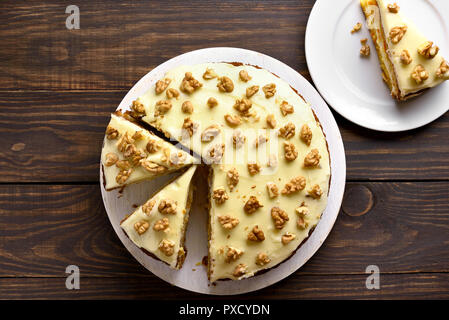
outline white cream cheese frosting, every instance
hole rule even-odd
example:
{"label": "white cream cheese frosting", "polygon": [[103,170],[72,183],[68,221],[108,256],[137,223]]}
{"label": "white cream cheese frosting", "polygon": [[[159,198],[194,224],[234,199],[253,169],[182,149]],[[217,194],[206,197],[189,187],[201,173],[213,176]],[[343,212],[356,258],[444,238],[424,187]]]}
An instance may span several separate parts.
{"label": "white cream cheese frosting", "polygon": [[[379,58],[387,67],[393,86],[398,87],[391,90],[393,96],[396,95],[399,100],[403,100],[425,89],[434,87],[449,79],[449,72],[447,68],[439,69],[446,64],[445,60],[439,53],[428,55],[423,54],[422,50],[427,44],[435,50],[438,44],[431,43],[428,38],[421,33],[414,23],[403,16],[399,7],[388,1],[382,0],[361,0],[361,4],[368,21],[368,27],[377,34],[373,39],[381,50]],[[427,73],[427,77],[418,81],[413,77],[414,71],[423,72]],[[388,57],[392,65],[384,60]],[[403,28],[402,32],[399,28]]]}
{"label": "white cream cheese frosting", "polygon": [[184,246],[184,239],[192,198],[192,190],[191,181],[197,167],[196,165],[192,165],[189,169],[175,180],[163,188],[148,200],[146,203],[139,207],[128,217],[121,224],[122,228],[133,243],[153,255],[173,268],[178,269],[182,266],[186,253]]}
{"label": "white cream cheese frosting", "polygon": [[193,163],[195,159],[187,153],[179,149],[145,129],[117,114],[112,114],[111,118],[104,141],[101,158],[106,190],[110,190],[119,187],[144,180],[149,180],[157,176],[176,170]]}
{"label": "white cream cheese frosting", "polygon": [[[142,120],[201,155],[206,162],[211,165],[210,193],[209,258],[209,277],[212,282],[221,279],[242,279],[279,264],[291,256],[316,225],[326,207],[330,176],[330,162],[325,135],[310,106],[285,82],[266,70],[252,66],[223,63],[208,63],[190,66],[181,66],[169,71],[157,85],[136,100],[138,105],[143,105]],[[238,182],[233,186],[235,176],[238,172]]]}

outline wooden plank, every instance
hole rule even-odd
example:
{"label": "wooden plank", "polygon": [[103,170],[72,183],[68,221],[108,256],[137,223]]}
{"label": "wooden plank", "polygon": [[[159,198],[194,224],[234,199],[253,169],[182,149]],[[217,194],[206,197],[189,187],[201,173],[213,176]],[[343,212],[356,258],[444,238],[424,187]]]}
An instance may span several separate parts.
{"label": "wooden plank", "polygon": [[[99,180],[99,160],[104,132],[110,112],[114,111],[127,91],[99,92],[94,91],[84,92],[50,92],[0,92],[0,165],[0,182],[94,182]],[[408,132],[395,134],[377,133],[360,128],[337,116],[346,149],[347,163],[347,177],[351,180],[417,180],[442,179],[449,180],[449,143],[445,143],[449,125],[449,113],[430,125],[420,129]]]}
{"label": "wooden plank", "polygon": [[[298,273],[307,275],[364,274],[367,265],[377,265],[383,273],[449,272],[449,214],[446,201],[449,197],[449,182],[417,183],[378,183],[348,183],[343,209],[331,233],[321,249]],[[98,185],[0,185],[0,277],[63,277],[66,266],[72,264],[79,266],[82,274],[87,277],[132,277],[147,276],[151,274],[130,256],[115,234],[104,210]]]}
{"label": "wooden plank", "polygon": [[173,1],[161,3],[156,1],[100,1],[80,0],[76,2],[80,10],[80,30],[68,30],[65,25],[67,3],[46,2],[42,3],[23,0],[3,0],[0,15],[0,43],[0,89],[128,89],[147,72],[164,61],[182,53],[205,47],[223,46],[244,47],[265,53],[283,61],[308,77],[304,51],[305,28],[314,0],[293,1],[289,0],[248,2],[238,1]]}
{"label": "wooden plank", "polygon": [[[328,276],[294,275],[274,285],[252,293],[230,297],[238,300],[251,298],[252,299],[449,299],[449,273],[431,273],[429,274],[380,274],[380,290],[368,290],[365,284],[367,275],[342,275]],[[229,296],[208,296],[190,292],[170,285],[154,276],[150,276],[143,278],[80,278],[80,290],[67,290],[65,286],[65,278],[0,278],[0,296],[4,299],[154,299],[175,300],[195,299],[208,300],[215,300],[229,299]]]}

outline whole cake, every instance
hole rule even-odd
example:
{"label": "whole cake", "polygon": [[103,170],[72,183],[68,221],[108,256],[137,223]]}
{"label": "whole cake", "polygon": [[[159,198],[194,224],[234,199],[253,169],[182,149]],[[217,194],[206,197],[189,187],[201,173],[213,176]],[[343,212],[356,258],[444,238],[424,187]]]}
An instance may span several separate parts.
{"label": "whole cake", "polygon": [[250,277],[263,270],[274,267],[289,258],[309,235],[318,222],[326,206],[330,179],[330,162],[325,135],[309,104],[283,80],[261,68],[233,63],[208,63],[196,65],[178,67],[170,71],[142,96],[133,102],[130,114],[165,134],[167,138],[178,141],[203,159],[210,169],[208,180],[210,191],[208,196],[210,200],[208,273],[211,282],[222,279],[240,279]]}
{"label": "whole cake", "polygon": [[376,48],[384,80],[389,87],[392,97],[398,100],[406,100],[422,93],[426,90],[439,85],[449,79],[449,65],[439,52],[439,47],[425,37],[412,22],[408,20],[401,14],[400,7],[395,3],[390,3],[384,0],[360,0],[361,6],[366,17],[371,36]]}

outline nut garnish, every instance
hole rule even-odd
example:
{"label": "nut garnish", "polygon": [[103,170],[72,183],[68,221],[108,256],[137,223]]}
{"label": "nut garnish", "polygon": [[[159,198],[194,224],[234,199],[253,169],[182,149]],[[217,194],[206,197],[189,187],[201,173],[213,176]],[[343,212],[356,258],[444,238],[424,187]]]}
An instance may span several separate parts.
{"label": "nut garnish", "polygon": [[354,33],[360,31],[362,27],[362,25],[359,21],[353,28],[351,31],[351,33]]}
{"label": "nut garnish", "polygon": [[203,75],[203,79],[208,80],[210,80],[217,77],[217,75],[214,70],[210,68],[206,68],[206,70]]}
{"label": "nut garnish", "polygon": [[241,124],[241,119],[238,115],[234,115],[226,114],[224,117],[225,120],[229,126],[234,127],[235,127]]}
{"label": "nut garnish", "polygon": [[189,94],[193,93],[193,92],[202,87],[202,83],[201,83],[193,77],[193,76],[191,72],[186,72],[184,77],[181,83],[180,88],[181,91]]}
{"label": "nut garnish", "polygon": [[400,58],[401,62],[406,65],[409,65],[411,63],[413,59],[411,57],[409,52],[407,51],[409,50],[403,50],[401,53]]}
{"label": "nut garnish", "polygon": [[142,134],[142,130],[138,130],[140,131],[136,131],[133,135],[132,138],[134,141],[138,141],[144,138],[144,135]]}
{"label": "nut garnish", "polygon": [[156,104],[154,116],[156,117],[164,114],[169,111],[172,107],[172,103],[170,101],[166,100],[159,100],[161,101],[156,102]]}
{"label": "nut garnish", "polygon": [[230,190],[231,191],[235,188],[239,181],[239,174],[236,168],[231,168],[227,173],[227,183]]}
{"label": "nut garnish", "polygon": [[264,253],[259,253],[256,258],[256,263],[257,265],[262,266],[267,264],[272,260],[270,259],[269,259],[268,255]]}
{"label": "nut garnish", "polygon": [[158,231],[166,230],[169,226],[169,222],[168,218],[165,217],[165,218],[159,220],[155,222],[154,227],[153,225],[153,230]]}
{"label": "nut garnish", "polygon": [[258,85],[254,85],[252,86],[247,88],[246,91],[246,97],[249,98],[251,97],[259,91],[259,87]]}
{"label": "nut garnish", "polygon": [[266,85],[261,89],[264,91],[265,95],[266,98],[270,98],[274,96],[276,92],[276,85],[273,83],[271,83]]}
{"label": "nut garnish", "polygon": [[268,114],[266,118],[266,122],[270,128],[274,129],[276,126],[276,120],[274,114]]}
{"label": "nut garnish", "polygon": [[411,75],[411,76],[415,81],[418,85],[420,84],[429,78],[429,75],[422,65],[417,65]]}
{"label": "nut garnish", "polygon": [[209,158],[208,161],[211,163],[219,163],[223,156],[225,151],[225,145],[223,144],[216,144],[209,149],[207,153]]}
{"label": "nut garnish", "polygon": [[277,229],[282,229],[286,223],[288,220],[289,222],[289,218],[286,212],[278,207],[273,207],[271,210],[271,216],[274,222],[276,230]]}
{"label": "nut garnish", "polygon": [[298,216],[297,224],[298,228],[303,229],[307,228],[308,226],[306,219],[307,214],[308,216],[309,210],[306,206],[301,206],[296,208],[295,210],[297,213],[299,217]]}
{"label": "nut garnish", "polygon": [[192,114],[194,110],[193,105],[190,101],[187,101],[183,102],[183,103],[181,108],[184,113]]}
{"label": "nut garnish", "polygon": [[233,107],[234,107],[235,110],[239,111],[239,113],[243,116],[247,116],[251,107],[252,107],[252,103],[249,99],[245,98],[241,98],[243,99],[237,99]]}
{"label": "nut garnish", "polygon": [[215,201],[218,204],[222,204],[227,200],[230,198],[223,187],[220,187],[213,191],[213,193],[212,197]]}
{"label": "nut garnish", "polygon": [[173,88],[169,88],[166,92],[166,96],[168,99],[175,98],[179,97],[180,94],[179,91]]}
{"label": "nut garnish", "polygon": [[198,124],[194,122],[189,118],[191,117],[188,117],[184,119],[184,121],[182,127],[183,132],[187,132],[188,133],[191,138],[196,131],[198,127]]}
{"label": "nut garnish", "polygon": [[244,144],[246,140],[246,138],[242,133],[240,130],[235,130],[233,134],[233,144],[236,149],[237,149],[241,148]]}
{"label": "nut garnish", "polygon": [[241,70],[239,73],[239,77],[243,82],[247,82],[252,79],[251,75],[250,77],[247,71],[245,70]]}
{"label": "nut garnish", "polygon": [[437,55],[439,51],[439,47],[437,46],[433,46],[433,42],[429,41],[427,41],[418,47],[418,53],[424,57],[428,59],[432,59]]}
{"label": "nut garnish", "polygon": [[140,220],[134,224],[134,228],[139,235],[141,235],[147,231],[149,227],[149,223],[148,222],[144,220]]}
{"label": "nut garnish", "polygon": [[260,136],[258,137],[254,140],[253,146],[256,148],[257,148],[261,145],[262,145],[268,141],[269,140],[266,136],[262,135],[258,135]]}
{"label": "nut garnish", "polygon": [[285,245],[289,243],[296,238],[296,235],[292,234],[288,232],[282,236],[282,243]]}
{"label": "nut garnish", "polygon": [[392,28],[389,34],[391,41],[395,44],[399,43],[405,34],[408,28],[407,26],[398,26],[393,28]]}
{"label": "nut garnish", "polygon": [[146,146],[146,150],[150,153],[155,153],[161,148],[161,144],[156,140],[149,140]]}
{"label": "nut garnish", "polygon": [[235,277],[239,277],[243,276],[246,272],[247,270],[247,266],[244,264],[238,264],[234,270],[233,275]]}
{"label": "nut garnish", "polygon": [[287,102],[288,101],[283,101],[281,104],[280,109],[283,116],[286,116],[288,114],[292,114],[294,111],[294,107]]}
{"label": "nut garnish", "polygon": [[155,174],[160,174],[164,173],[167,169],[167,168],[154,162],[147,160],[144,160],[140,161],[140,163],[143,168],[149,172]]}
{"label": "nut garnish", "polygon": [[306,179],[302,176],[298,176],[292,179],[285,185],[283,190],[280,192],[284,195],[287,195],[300,191],[304,189],[306,185]]}
{"label": "nut garnish", "polygon": [[142,210],[146,215],[150,215],[153,208],[156,203],[156,201],[155,199],[151,199],[148,201],[143,205],[142,206]]}
{"label": "nut garnish", "polygon": [[285,126],[280,128],[279,131],[279,136],[280,136],[286,139],[291,139],[295,134],[295,125],[291,122],[290,122],[285,125]]}
{"label": "nut garnish", "polygon": [[218,105],[218,101],[213,97],[210,97],[207,102],[207,105],[210,107],[208,108],[212,108]]}
{"label": "nut garnish", "polygon": [[311,189],[307,191],[309,196],[310,196],[315,199],[317,199],[321,198],[323,192],[318,184],[315,184]]}
{"label": "nut garnish", "polygon": [[214,124],[206,128],[201,134],[201,141],[203,142],[207,142],[211,141],[220,133],[220,129],[218,125]]}
{"label": "nut garnish", "polygon": [[250,175],[254,175],[260,172],[260,165],[259,165],[256,163],[248,163],[247,166],[248,170],[250,174]]}
{"label": "nut garnish", "polygon": [[117,168],[119,168],[121,170],[127,170],[131,168],[131,163],[127,160],[120,160],[115,163]]}
{"label": "nut garnish", "polygon": [[174,251],[174,244],[173,242],[169,240],[163,239],[160,243],[158,247],[166,256],[170,256],[173,255]]}
{"label": "nut garnish", "polygon": [[107,139],[112,140],[116,139],[118,137],[119,133],[116,129],[109,125],[108,124],[106,131],[106,135]]}
{"label": "nut garnish", "polygon": [[133,170],[130,168],[131,169],[123,170],[119,171],[119,172],[116,177],[116,182],[119,184],[124,184],[126,182]]}
{"label": "nut garnish", "polygon": [[276,184],[273,182],[268,182],[266,185],[268,193],[270,198],[274,198],[278,196],[279,194],[278,188]]}
{"label": "nut garnish", "polygon": [[321,158],[321,154],[320,156],[319,153],[318,149],[312,149],[306,156],[304,160],[304,166],[307,167],[317,167],[319,164]]}
{"label": "nut garnish", "polygon": [[232,81],[229,77],[223,76],[218,79],[219,81],[217,85],[219,91],[224,92],[232,92],[234,89],[234,85]]}
{"label": "nut garnish", "polygon": [[247,239],[251,241],[255,241],[260,242],[265,240],[265,237],[263,231],[256,225],[252,230],[250,233],[248,233]]}
{"label": "nut garnish", "polygon": [[173,200],[169,199],[162,199],[159,204],[158,207],[158,211],[163,214],[172,214],[172,215],[176,214],[177,210],[177,202]]}
{"label": "nut garnish", "polygon": [[286,160],[289,161],[293,161],[297,158],[298,154],[298,152],[295,147],[293,143],[285,142],[284,143],[284,155]]}
{"label": "nut garnish", "polygon": [[245,203],[244,207],[244,211],[249,214],[253,213],[263,206],[258,200],[255,196],[250,196],[249,200]]}
{"label": "nut garnish", "polygon": [[105,166],[111,166],[115,164],[118,160],[118,156],[114,153],[107,153],[105,157],[105,163],[104,161]]}
{"label": "nut garnish", "polygon": [[304,124],[301,128],[300,134],[300,138],[307,146],[311,146],[310,145],[312,138],[312,132],[310,128],[307,124]]}
{"label": "nut garnish", "polygon": [[387,7],[389,12],[392,13],[398,13],[398,12],[400,8],[397,4],[398,3],[393,3],[395,4],[388,4],[388,6]]}
{"label": "nut garnish", "polygon": [[244,252],[241,250],[235,248],[229,247],[226,253],[225,260],[226,263],[230,263],[240,258],[240,257]]}
{"label": "nut garnish", "polygon": [[447,76],[449,76],[448,71],[449,73],[449,63],[448,65],[447,61],[443,60],[441,64],[440,65],[439,69],[437,70],[436,75],[439,78],[443,78]]}
{"label": "nut garnish", "polygon": [[163,79],[156,82],[155,90],[156,94],[159,94],[163,92],[168,86],[171,82],[171,80],[167,78]]}
{"label": "nut garnish", "polygon": [[367,43],[368,39],[366,38],[365,38],[361,40],[362,48],[360,49],[360,53],[361,55],[366,57],[370,56],[370,48],[368,44]]}
{"label": "nut garnish", "polygon": [[137,116],[141,116],[145,115],[145,110],[144,105],[140,102],[136,100],[134,101],[133,102],[131,108]]}
{"label": "nut garnish", "polygon": [[132,164],[134,166],[139,166],[141,160],[146,158],[147,156],[147,154],[141,149],[137,149],[131,156],[130,154],[129,160]]}
{"label": "nut garnish", "polygon": [[224,229],[230,230],[237,226],[239,223],[239,219],[232,217],[228,215],[224,215],[226,216],[218,216],[218,219],[220,223]]}
{"label": "nut garnish", "polygon": [[273,168],[277,166],[278,164],[277,156],[274,154],[270,154],[269,159],[267,165],[269,167]]}

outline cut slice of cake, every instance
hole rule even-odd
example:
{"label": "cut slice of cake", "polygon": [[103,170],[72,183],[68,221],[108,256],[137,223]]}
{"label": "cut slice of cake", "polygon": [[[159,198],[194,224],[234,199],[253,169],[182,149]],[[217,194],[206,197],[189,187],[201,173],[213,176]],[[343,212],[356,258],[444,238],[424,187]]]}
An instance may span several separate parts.
{"label": "cut slice of cake", "polygon": [[426,38],[411,21],[407,20],[401,13],[399,6],[395,3],[391,3],[384,0],[360,0],[361,6],[366,17],[368,26],[377,51],[384,79],[390,89],[392,97],[398,100],[406,100],[422,93],[427,89],[434,87],[449,79],[449,65],[439,53],[439,48]]}
{"label": "cut slice of cake", "polygon": [[133,103],[133,110],[141,119],[200,155],[209,166],[211,173],[209,180],[210,195],[208,275],[211,282],[224,279],[241,280],[278,265],[290,257],[313,231],[326,207],[330,178],[330,159],[325,135],[310,105],[287,83],[265,69],[233,63],[207,63],[205,64],[179,66],[167,72],[164,77]]}
{"label": "cut slice of cake", "polygon": [[111,114],[111,119],[107,127],[101,157],[105,189],[109,191],[113,189],[144,180],[149,180],[161,175],[174,171],[191,164],[196,160],[187,153],[160,138],[149,131],[134,123],[124,118],[120,113]]}
{"label": "cut slice of cake", "polygon": [[164,187],[133,213],[121,222],[121,226],[131,241],[148,254],[166,263],[171,267],[177,269],[181,268],[186,256],[186,249],[184,245],[186,229],[193,195],[193,188],[191,182],[197,166],[193,164],[186,172]]}

